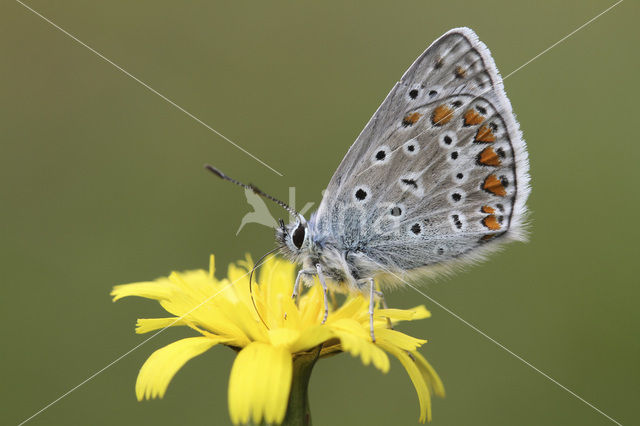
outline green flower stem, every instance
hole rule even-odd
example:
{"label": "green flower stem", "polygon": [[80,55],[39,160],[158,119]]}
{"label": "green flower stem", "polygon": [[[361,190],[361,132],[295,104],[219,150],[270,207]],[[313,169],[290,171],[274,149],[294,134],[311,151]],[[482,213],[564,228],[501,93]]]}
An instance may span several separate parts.
{"label": "green flower stem", "polygon": [[312,426],[310,407],[308,396],[308,387],[312,371],[321,350],[321,345],[317,349],[307,353],[297,355],[293,360],[293,368],[292,383],[289,397],[287,410],[284,421],[282,423],[283,426]]}

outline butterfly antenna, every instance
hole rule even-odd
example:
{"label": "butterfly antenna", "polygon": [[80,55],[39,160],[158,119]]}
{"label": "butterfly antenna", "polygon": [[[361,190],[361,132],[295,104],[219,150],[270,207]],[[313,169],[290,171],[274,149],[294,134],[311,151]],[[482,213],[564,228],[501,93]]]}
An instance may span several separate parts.
{"label": "butterfly antenna", "polygon": [[251,184],[245,184],[226,175],[218,169],[206,163],[205,168],[211,172],[215,175],[222,179],[233,183],[246,189],[248,189],[255,193],[276,203],[282,207],[289,212],[289,214],[295,217],[303,217],[297,211],[284,202],[264,192],[258,188]]}
{"label": "butterfly antenna", "polygon": [[265,254],[259,259],[253,267],[250,273],[249,287],[249,291],[252,303],[257,314],[260,319],[267,329],[270,329],[262,317],[258,309],[253,295],[252,286],[252,279],[254,272],[257,268],[257,267],[261,266],[263,259],[274,252],[280,248],[276,247]]}

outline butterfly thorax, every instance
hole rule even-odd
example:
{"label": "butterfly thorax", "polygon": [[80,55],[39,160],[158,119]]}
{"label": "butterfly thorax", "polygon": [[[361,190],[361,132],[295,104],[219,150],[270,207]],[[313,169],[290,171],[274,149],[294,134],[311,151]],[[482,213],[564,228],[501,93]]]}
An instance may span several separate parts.
{"label": "butterfly thorax", "polygon": [[366,256],[353,247],[347,247],[344,242],[318,228],[313,215],[308,223],[300,218],[287,225],[282,224],[276,231],[276,239],[280,246],[280,252],[291,261],[300,264],[303,270],[314,271],[319,264],[324,276],[340,289],[345,290],[359,290],[362,285],[375,275],[374,269],[370,267],[371,263],[366,261]]}

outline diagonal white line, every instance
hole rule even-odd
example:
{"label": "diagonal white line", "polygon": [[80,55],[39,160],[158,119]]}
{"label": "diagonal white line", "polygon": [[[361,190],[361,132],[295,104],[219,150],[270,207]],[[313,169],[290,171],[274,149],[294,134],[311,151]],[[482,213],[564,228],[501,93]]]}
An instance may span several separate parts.
{"label": "diagonal white line", "polygon": [[278,175],[283,177],[283,174],[278,171],[215,129],[170,99],[111,60],[70,33],[53,22],[20,0],[15,0],[21,5],[35,14],[72,39],[98,56],[102,59],[107,62],[126,75],[131,78],[150,91],[160,97],[171,105],[179,110],[235,147]]}
{"label": "diagonal white line", "polygon": [[181,316],[177,318],[171,323],[158,331],[117,358],[105,366],[88,377],[80,383],[69,390],[51,402],[29,417],[21,422],[18,426],[22,426],[79,388],[109,368],[149,341],[175,324],[200,307],[220,294],[226,289],[250,274],[250,272],[248,272],[234,281],[227,284],[221,289]]}
{"label": "diagonal white line", "polygon": [[606,13],[624,1],[625,0],[620,0],[609,7],[588,21],[583,24],[579,27],[544,50],[511,72],[502,79],[505,80],[509,77],[528,65],[570,37],[587,26]]}
{"label": "diagonal white line", "polygon": [[[625,0],[619,0],[618,2],[612,5],[594,17],[544,50],[502,78],[503,81],[510,77],[558,45],[609,11]],[[494,88],[488,88],[474,97],[470,102],[472,102],[480,98],[485,94],[490,92]],[[366,172],[376,165],[371,164],[358,174],[359,176]],[[451,116],[452,112],[443,116],[439,121],[443,121]],[[429,129],[426,129],[413,138],[417,138],[426,133]],[[390,152],[394,152],[401,147],[395,148]]]}
{"label": "diagonal white line", "polygon": [[[401,278],[381,265],[378,265],[404,283],[454,317],[523,363],[538,373],[603,416],[617,425],[622,426],[620,423],[588,401],[547,374],[478,328],[422,291]],[[553,44],[502,78],[505,80],[519,71],[537,59],[605,14],[625,0],[619,0]]]}
{"label": "diagonal white line", "polygon": [[408,285],[416,291],[448,313],[481,335],[486,338],[511,355],[540,374],[553,383],[579,400],[599,413],[617,425],[622,426],[620,423],[592,404],[579,395],[556,380],[505,346],[475,326],[464,319],[454,312],[409,283]]}
{"label": "diagonal white line", "polygon": [[[279,175],[283,175],[271,167],[184,109],[98,52],[75,37],[21,1],[16,1],[44,20],[124,73],[183,112],[239,149]],[[622,426],[620,423],[539,369],[458,315],[415,287],[393,273],[387,270],[389,272],[444,310],[531,368],[599,413],[617,425]],[[213,295],[172,323],[154,334],[87,378],[82,382],[65,393],[19,424],[21,426],[29,421],[116,363],[196,309],[219,294],[225,289],[247,275],[247,273],[235,281],[227,285],[217,293]],[[514,74],[538,58],[624,1],[620,0],[531,59],[504,77],[503,80]]]}
{"label": "diagonal white line", "polygon": [[380,268],[395,277],[400,281],[406,284],[414,290],[467,326],[493,343],[547,379],[585,404],[600,414],[619,426],[623,425],[614,419],[588,401],[541,370],[487,334],[483,331],[431,297],[382,265],[378,263],[377,264]]}

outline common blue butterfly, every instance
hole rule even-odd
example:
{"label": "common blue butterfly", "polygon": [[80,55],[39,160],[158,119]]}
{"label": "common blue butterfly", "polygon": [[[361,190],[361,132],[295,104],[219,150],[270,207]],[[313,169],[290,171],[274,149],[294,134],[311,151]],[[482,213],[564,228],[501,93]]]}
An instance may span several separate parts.
{"label": "common blue butterfly", "polygon": [[281,253],[302,266],[297,278],[294,293],[296,297],[301,280],[311,284],[313,275],[318,277],[325,291],[325,320],[327,311],[327,280],[340,289],[369,292],[372,312],[377,278],[383,284],[398,284],[426,273],[446,271],[454,266],[480,260],[504,242],[525,239],[526,201],[530,192],[527,150],[497,69],[489,51],[472,30],[458,27],[447,32],[426,49],[395,85],[347,153],[329,183],[318,210],[307,220],[284,203],[274,199],[256,188],[233,180],[211,166],[206,167],[220,176],[277,202],[289,211],[295,219],[287,225],[282,221],[276,231],[276,239]]}

